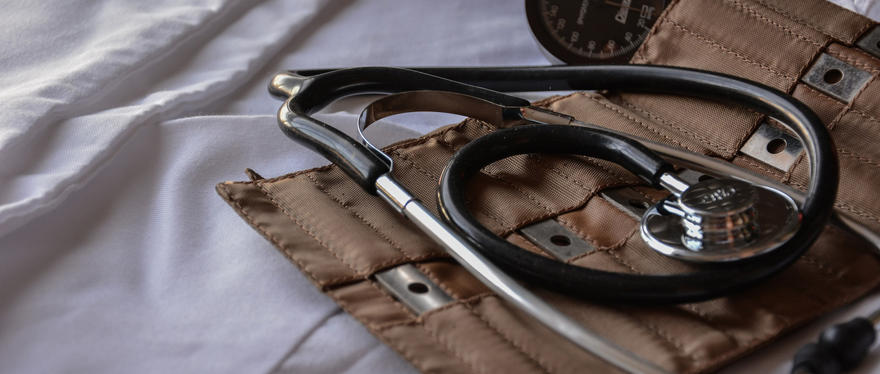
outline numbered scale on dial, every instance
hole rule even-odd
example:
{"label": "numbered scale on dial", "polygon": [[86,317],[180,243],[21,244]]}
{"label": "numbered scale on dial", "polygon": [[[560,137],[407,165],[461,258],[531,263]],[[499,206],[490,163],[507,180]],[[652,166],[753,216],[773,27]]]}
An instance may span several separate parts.
{"label": "numbered scale on dial", "polygon": [[664,0],[584,0],[576,1],[554,0],[525,0],[526,12],[531,29],[538,41],[554,62],[572,64],[602,64],[627,63],[643,41],[666,4]]}

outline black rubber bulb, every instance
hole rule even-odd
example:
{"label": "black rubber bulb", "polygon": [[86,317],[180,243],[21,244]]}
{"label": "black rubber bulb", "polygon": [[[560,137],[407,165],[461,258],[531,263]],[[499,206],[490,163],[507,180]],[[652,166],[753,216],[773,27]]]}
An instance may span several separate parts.
{"label": "black rubber bulb", "polygon": [[859,317],[849,321],[834,325],[822,332],[817,343],[810,343],[798,350],[793,361],[792,373],[803,374],[809,373],[818,374],[837,374],[854,368],[861,362],[876,339],[877,334],[873,323],[865,318]]}

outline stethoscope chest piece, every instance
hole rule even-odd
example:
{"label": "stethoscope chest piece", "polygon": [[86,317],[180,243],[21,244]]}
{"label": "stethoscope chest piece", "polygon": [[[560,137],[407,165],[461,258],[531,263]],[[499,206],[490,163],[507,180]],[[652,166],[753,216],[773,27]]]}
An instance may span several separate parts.
{"label": "stethoscope chest piece", "polygon": [[787,195],[772,188],[756,186],[746,182],[732,179],[708,179],[692,185],[677,196],[673,195],[648,209],[641,221],[641,237],[651,248],[665,255],[682,260],[694,262],[730,262],[743,260],[772,251],[788,241],[796,232],[800,223],[800,216],[797,204]]}

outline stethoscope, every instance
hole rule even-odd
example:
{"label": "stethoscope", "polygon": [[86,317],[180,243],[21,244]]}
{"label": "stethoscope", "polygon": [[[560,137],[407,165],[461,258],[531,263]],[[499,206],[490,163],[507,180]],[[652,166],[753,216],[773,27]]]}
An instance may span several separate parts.
{"label": "stethoscope", "polygon": [[[785,93],[763,85],[727,75],[682,68],[632,65],[602,66],[505,68],[452,68],[410,69],[375,67],[320,71],[278,73],[270,82],[270,93],[286,100],[278,113],[279,126],[288,136],[325,156],[369,193],[378,195],[448,251],[458,262],[499,295],[577,345],[629,372],[660,373],[661,369],[590,332],[527,290],[508,275],[569,294],[593,299],[638,303],[679,303],[706,300],[741,290],[782,270],[799,258],[816,239],[832,215],[838,180],[838,166],[833,144],[822,122],[808,107]],[[639,224],[642,238],[659,253],[703,265],[692,273],[665,275],[638,275],[607,272],[564,264],[522,249],[496,236],[480,224],[468,210],[464,191],[469,180],[483,167],[503,158],[526,153],[561,153],[595,157],[620,164],[653,186],[667,189],[672,194],[649,209]],[[578,90],[619,90],[670,94],[695,97],[742,105],[777,119],[802,140],[809,161],[810,181],[805,194],[719,160],[579,122],[570,116],[531,106],[528,101],[483,87],[509,91]],[[392,176],[393,160],[368,140],[363,131],[380,118],[415,111],[445,112],[478,118],[500,129],[477,139],[458,150],[442,174],[438,192],[442,219],[437,217]],[[392,93],[371,103],[360,116],[358,140],[310,116],[340,97],[366,93]],[[691,184],[678,176],[672,163],[713,173],[719,177]],[[877,243],[876,236],[853,220],[838,213],[838,220]]]}

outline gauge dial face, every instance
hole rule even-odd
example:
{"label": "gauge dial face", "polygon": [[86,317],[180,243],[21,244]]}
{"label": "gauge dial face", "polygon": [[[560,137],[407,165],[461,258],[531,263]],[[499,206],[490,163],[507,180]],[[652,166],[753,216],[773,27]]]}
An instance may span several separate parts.
{"label": "gauge dial face", "polygon": [[607,63],[626,63],[644,40],[666,3],[661,0],[526,0],[526,8],[532,30],[538,40],[547,51],[561,61],[572,64]]}

